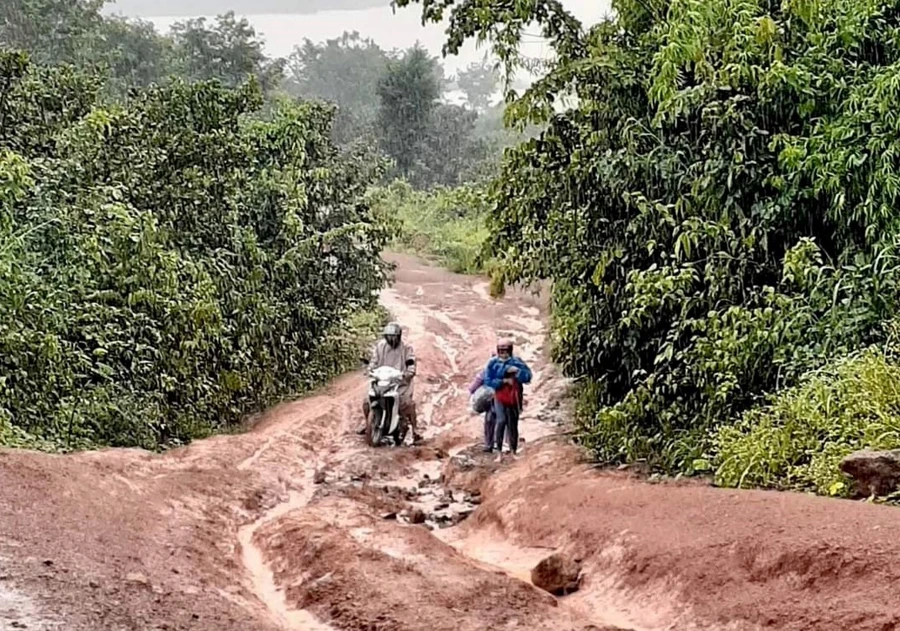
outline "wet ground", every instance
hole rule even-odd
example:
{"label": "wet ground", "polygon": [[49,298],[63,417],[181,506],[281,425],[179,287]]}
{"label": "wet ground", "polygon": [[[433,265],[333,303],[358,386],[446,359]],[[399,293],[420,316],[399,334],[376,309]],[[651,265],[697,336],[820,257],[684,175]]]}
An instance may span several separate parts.
{"label": "wet ground", "polygon": [[[491,301],[484,281],[438,270],[399,256],[397,282],[381,299],[407,329],[418,354],[417,401],[426,439],[421,447],[369,449],[355,433],[365,386],[361,373],[345,376],[315,396],[274,408],[247,434],[215,437],[160,456],[135,450],[108,450],[62,457],[24,452],[0,452],[0,629],[117,630],[121,629],[465,631],[507,629],[562,631],[697,629],[900,630],[900,601],[896,600],[899,512],[894,508],[776,493],[739,493],[692,483],[649,484],[627,474],[595,471],[559,433],[566,427],[565,384],[546,359],[545,318],[541,298],[522,293]],[[500,462],[480,451],[481,419],[468,413],[466,385],[485,362],[498,335],[515,338],[518,352],[536,369],[520,430],[525,442],[520,459]],[[580,560],[584,569],[580,591],[557,598],[531,585],[531,568],[554,551]]]}

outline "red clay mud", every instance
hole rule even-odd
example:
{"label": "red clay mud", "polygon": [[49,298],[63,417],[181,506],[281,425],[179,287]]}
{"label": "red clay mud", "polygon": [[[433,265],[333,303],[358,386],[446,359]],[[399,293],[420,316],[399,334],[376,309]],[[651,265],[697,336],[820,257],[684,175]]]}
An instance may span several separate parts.
{"label": "red clay mud", "polygon": [[[900,630],[900,603],[894,595],[900,580],[900,511],[887,507],[795,495],[721,490],[698,484],[648,484],[624,474],[601,473],[580,462],[579,452],[557,436],[566,412],[559,404],[565,385],[546,360],[542,300],[521,292],[493,302],[482,280],[453,275],[398,256],[397,284],[382,294],[383,302],[409,330],[420,361],[417,395],[427,441],[422,448],[368,450],[354,433],[365,385],[361,374],[348,375],[314,397],[278,406],[244,435],[216,437],[161,456],[128,449],[62,456],[0,451],[0,629],[132,630],[465,631],[508,629],[560,631],[689,629]],[[521,459],[498,465],[480,453],[480,419],[466,412],[466,385],[487,357],[497,335],[512,336],[536,371],[520,433],[527,440]],[[578,591],[559,599],[530,585],[531,568],[556,551],[582,563],[583,577]]]}

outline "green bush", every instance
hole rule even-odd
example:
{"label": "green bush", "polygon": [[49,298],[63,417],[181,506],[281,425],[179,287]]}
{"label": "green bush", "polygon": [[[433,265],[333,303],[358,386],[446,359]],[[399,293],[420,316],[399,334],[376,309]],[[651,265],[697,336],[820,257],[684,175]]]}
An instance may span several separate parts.
{"label": "green bush", "polygon": [[900,447],[900,367],[890,362],[881,350],[870,349],[856,355],[842,359],[825,369],[812,373],[797,386],[781,391],[768,405],[746,412],[736,425],[719,427],[712,442],[717,482],[725,486],[742,487],[757,486],[809,490],[828,495],[842,495],[850,491],[837,465],[843,457],[860,448],[893,449]]}
{"label": "green bush", "polygon": [[449,189],[440,187],[427,192],[416,190],[404,181],[395,181],[390,185],[373,192],[372,203],[384,217],[396,220],[395,235],[392,245],[395,249],[430,258],[458,273],[477,274],[486,270],[484,246],[489,234],[486,226],[487,206],[486,194],[480,187],[472,185]]}
{"label": "green bush", "polygon": [[214,82],[189,85],[181,82],[137,93],[126,103],[104,107],[97,99],[99,83],[72,70],[32,67],[22,55],[1,53],[0,62],[0,258],[0,413],[6,437],[28,436],[70,449],[96,444],[165,447],[232,426],[246,414],[315,385],[356,362],[355,339],[371,333],[372,323],[359,320],[359,312],[371,311],[388,271],[379,254],[389,235],[362,195],[381,173],[371,155],[340,153],[331,142],[329,108],[310,103],[282,103],[263,121],[258,115],[262,96],[253,84],[231,91]]}

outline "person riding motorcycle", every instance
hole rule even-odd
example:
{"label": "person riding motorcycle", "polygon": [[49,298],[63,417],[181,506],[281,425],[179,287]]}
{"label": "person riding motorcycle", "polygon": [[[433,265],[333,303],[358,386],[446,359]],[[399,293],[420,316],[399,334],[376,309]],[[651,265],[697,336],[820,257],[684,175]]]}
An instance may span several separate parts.
{"label": "person riding motorcycle", "polygon": [[[416,374],[416,360],[413,348],[402,340],[402,330],[399,324],[391,321],[383,330],[383,339],[379,340],[372,350],[369,367],[373,369],[383,366],[389,366],[403,372],[403,381],[399,389],[400,398],[399,407],[399,413],[411,429],[413,434],[413,445],[421,442],[422,438],[417,429],[417,412],[414,397],[413,380]],[[363,401],[364,418],[368,419],[370,411],[370,402],[367,394]],[[366,423],[356,432],[363,436],[366,431]]]}

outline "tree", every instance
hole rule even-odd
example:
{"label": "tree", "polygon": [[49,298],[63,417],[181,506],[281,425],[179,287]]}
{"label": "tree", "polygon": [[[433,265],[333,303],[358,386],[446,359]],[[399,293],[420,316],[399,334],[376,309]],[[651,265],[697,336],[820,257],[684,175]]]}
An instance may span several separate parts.
{"label": "tree", "polygon": [[133,86],[143,87],[160,80],[168,74],[167,59],[168,41],[157,33],[149,22],[103,17],[100,12],[105,0],[12,0],[0,7],[0,45],[12,49],[28,51],[34,61],[47,64],[69,63],[81,66],[94,66],[109,74],[111,91],[120,93]]}
{"label": "tree", "polygon": [[104,19],[100,31],[103,49],[96,55],[108,68],[111,81],[115,90],[121,94],[131,87],[148,87],[152,84],[162,82],[171,72],[169,64],[171,41],[157,33],[152,23],[113,17]]}
{"label": "tree", "polygon": [[410,182],[423,189],[435,185],[456,186],[472,179],[487,156],[488,146],[474,137],[475,124],[478,116],[474,111],[453,104],[440,104],[435,109],[431,118],[426,137],[422,139],[420,160],[409,176]]}
{"label": "tree", "polygon": [[377,90],[380,101],[377,119],[383,149],[395,162],[399,173],[404,176],[409,175],[417,161],[422,159],[423,145],[430,131],[432,120],[441,92],[439,77],[441,73],[437,60],[430,56],[425,49],[418,45],[408,50],[400,59],[390,61],[385,74],[379,82]]}
{"label": "tree", "polygon": [[287,61],[284,87],[289,94],[305,98],[318,98],[334,104],[338,107],[335,122],[335,138],[341,144],[372,133],[378,110],[378,84],[387,70],[389,55],[370,39],[362,39],[357,32],[345,33],[340,37],[317,44],[307,39],[292,54]]}
{"label": "tree", "polygon": [[466,95],[469,106],[479,113],[483,113],[490,107],[492,100],[497,94],[498,90],[499,76],[493,64],[486,58],[479,63],[473,63],[457,74],[456,81],[459,87]]}
{"label": "tree", "polygon": [[100,10],[107,0],[12,0],[0,7],[0,46],[28,51],[35,62],[51,64],[66,63],[103,69],[110,78],[108,88],[114,93],[122,93],[133,87],[145,87],[175,75],[191,80],[217,79],[232,88],[254,76],[267,94],[281,82],[283,61],[270,59],[263,53],[263,43],[246,19],[237,20],[232,12],[218,17],[211,26],[204,17],[176,23],[168,37],[158,34],[151,23],[101,15]]}
{"label": "tree", "polygon": [[4,0],[0,5],[0,48],[29,51],[35,60],[41,63],[83,63],[94,60],[97,45],[102,43],[97,36],[103,21],[99,12],[106,0]]}
{"label": "tree", "polygon": [[230,87],[238,86],[250,77],[256,77],[265,92],[278,85],[281,78],[283,62],[269,60],[263,52],[263,43],[245,17],[237,20],[232,11],[217,17],[214,24],[210,26],[205,18],[191,19],[174,24],[171,31],[173,68],[178,75],[191,81],[215,79]]}
{"label": "tree", "polygon": [[452,5],[447,52],[456,52],[467,38],[487,38],[508,70],[522,63],[518,48],[525,25],[536,23],[556,51],[551,69],[510,106],[509,116],[520,123],[548,123],[541,135],[511,150],[495,186],[491,249],[504,261],[502,281],[553,280],[555,358],[580,384],[582,436],[601,460],[642,459],[688,472],[704,450],[710,426],[730,421],[769,393],[796,382],[801,374],[883,336],[882,324],[898,307],[898,164],[895,156],[900,130],[891,105],[899,96],[900,53],[893,43],[900,11],[893,3],[847,0],[830,3],[779,3],[739,0],[620,0],[615,17],[586,29],[555,0],[526,3],[423,0],[424,18],[440,22]]}

